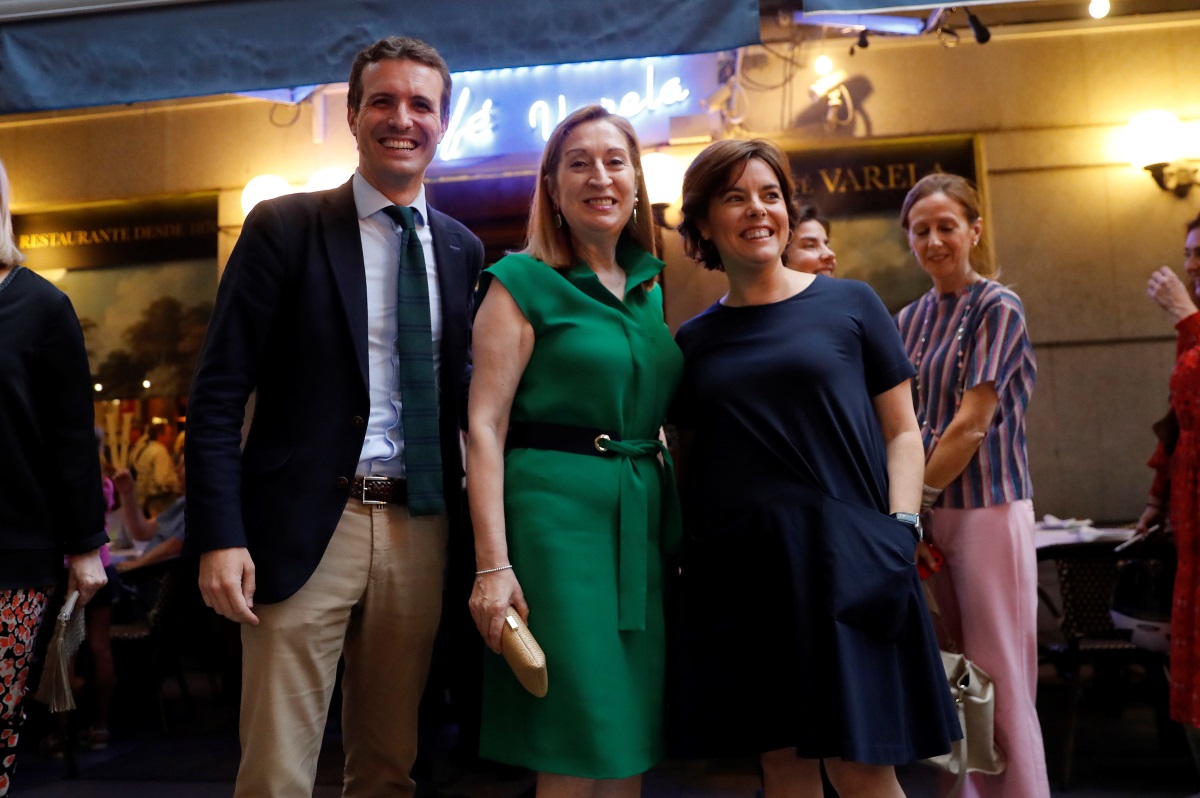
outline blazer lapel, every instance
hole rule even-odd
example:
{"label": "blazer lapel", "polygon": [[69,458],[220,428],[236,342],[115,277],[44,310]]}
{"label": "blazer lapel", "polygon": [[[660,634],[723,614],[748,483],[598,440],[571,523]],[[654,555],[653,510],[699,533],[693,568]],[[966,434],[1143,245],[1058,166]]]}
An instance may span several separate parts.
{"label": "blazer lapel", "polygon": [[343,306],[354,345],[355,354],[364,385],[368,386],[366,296],[366,282],[361,237],[351,180],[326,194],[321,206],[322,224],[329,263]]}
{"label": "blazer lapel", "polygon": [[459,233],[448,228],[443,222],[442,213],[430,208],[430,221],[443,314],[442,361],[446,365],[448,356],[463,350],[463,335],[467,327],[467,310],[465,299],[469,290],[465,271],[462,267],[462,253]]}

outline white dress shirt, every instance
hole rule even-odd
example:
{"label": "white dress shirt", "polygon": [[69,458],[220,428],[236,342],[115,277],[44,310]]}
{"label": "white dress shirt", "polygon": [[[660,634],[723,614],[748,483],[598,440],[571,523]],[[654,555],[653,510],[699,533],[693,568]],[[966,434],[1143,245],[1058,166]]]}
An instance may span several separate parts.
{"label": "white dress shirt", "polygon": [[[357,473],[404,477],[403,451],[404,445],[401,415],[402,400],[396,380],[397,292],[401,229],[382,209],[394,204],[356,171],[353,177],[353,187],[362,245],[366,282],[368,365],[370,412]],[[436,377],[440,370],[440,351],[442,324],[440,293],[424,185],[410,206],[416,211],[417,234],[423,248],[429,294],[432,329],[431,353]]]}

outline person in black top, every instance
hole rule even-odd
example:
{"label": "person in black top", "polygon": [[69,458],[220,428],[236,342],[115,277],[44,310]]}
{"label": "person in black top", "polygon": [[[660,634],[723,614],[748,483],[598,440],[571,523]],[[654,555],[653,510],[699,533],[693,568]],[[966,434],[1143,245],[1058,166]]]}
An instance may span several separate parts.
{"label": "person in black top", "polygon": [[761,755],[765,795],[821,795],[820,763],[842,797],[903,795],[892,766],[947,752],[959,729],[914,566],[924,456],[911,398],[912,367],[880,298],[864,283],[787,270],[781,259],[796,217],[788,160],[771,141],[726,141],[713,144],[696,158],[684,178],[682,235],[691,257],[728,275],[729,291],[720,301],[683,325],[676,336],[686,363],[674,414],[683,441],[685,544],[683,565],[680,717],[684,749],[708,756]]}
{"label": "person in black top", "polygon": [[99,461],[96,452],[90,371],[81,328],[69,299],[49,282],[19,264],[24,260],[13,239],[7,174],[0,163],[0,343],[0,510],[0,796],[8,796],[13,772],[30,654],[49,588],[59,581],[64,552],[69,560],[68,591],[79,590],[79,604],[86,603],[107,581],[98,548],[107,541]]}

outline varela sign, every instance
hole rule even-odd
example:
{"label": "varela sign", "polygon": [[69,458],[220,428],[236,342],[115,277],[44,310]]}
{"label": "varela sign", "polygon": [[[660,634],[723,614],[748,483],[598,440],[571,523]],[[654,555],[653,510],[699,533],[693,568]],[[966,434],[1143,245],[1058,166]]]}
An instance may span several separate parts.
{"label": "varela sign", "polygon": [[866,213],[898,211],[908,190],[921,178],[932,172],[941,171],[957,174],[974,181],[976,177],[974,142],[971,137],[933,137],[925,139],[880,141],[863,143],[834,149],[789,150],[788,155],[799,194],[817,203],[824,213],[835,216],[850,216]]}
{"label": "varela sign", "polygon": [[643,146],[667,142],[670,117],[703,112],[699,102],[717,88],[717,54],[688,56],[674,56],[455,73],[449,125],[439,149],[439,159],[449,161],[508,153],[540,151],[555,125],[574,109],[596,102],[631,121]]}

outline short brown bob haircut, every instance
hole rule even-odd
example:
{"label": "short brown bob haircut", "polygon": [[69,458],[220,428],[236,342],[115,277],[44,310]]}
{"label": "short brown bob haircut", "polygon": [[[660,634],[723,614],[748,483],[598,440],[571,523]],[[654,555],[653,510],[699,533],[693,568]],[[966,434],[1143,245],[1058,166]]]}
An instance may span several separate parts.
{"label": "short brown bob haircut", "polygon": [[347,105],[353,112],[359,111],[363,98],[362,72],[367,65],[385,60],[409,60],[426,66],[438,72],[442,80],[443,86],[440,102],[440,117],[443,130],[448,126],[451,111],[452,79],[446,62],[433,47],[416,38],[391,36],[380,40],[359,52],[354,61],[350,72]]}
{"label": "short brown bob haircut", "polygon": [[774,142],[764,139],[748,140],[721,140],[710,145],[697,156],[685,173],[682,192],[682,210],[683,220],[677,228],[683,238],[685,253],[709,270],[724,270],[719,253],[713,243],[702,236],[698,224],[708,218],[710,202],[737,182],[750,159],[757,158],[766,163],[774,173],[786,202],[789,234],[798,224],[799,210],[794,198],[795,187],[787,157]]}
{"label": "short brown bob haircut", "polygon": [[580,108],[566,116],[553,131],[546,143],[533,197],[525,247],[520,252],[555,267],[571,266],[575,261],[576,255],[568,225],[564,219],[559,227],[555,222],[556,211],[551,193],[569,136],[580,125],[596,121],[606,122],[622,133],[627,142],[636,176],[636,211],[625,224],[621,237],[630,239],[640,248],[657,257],[651,205],[642,169],[639,144],[632,126],[624,117],[614,114],[597,103]]}

